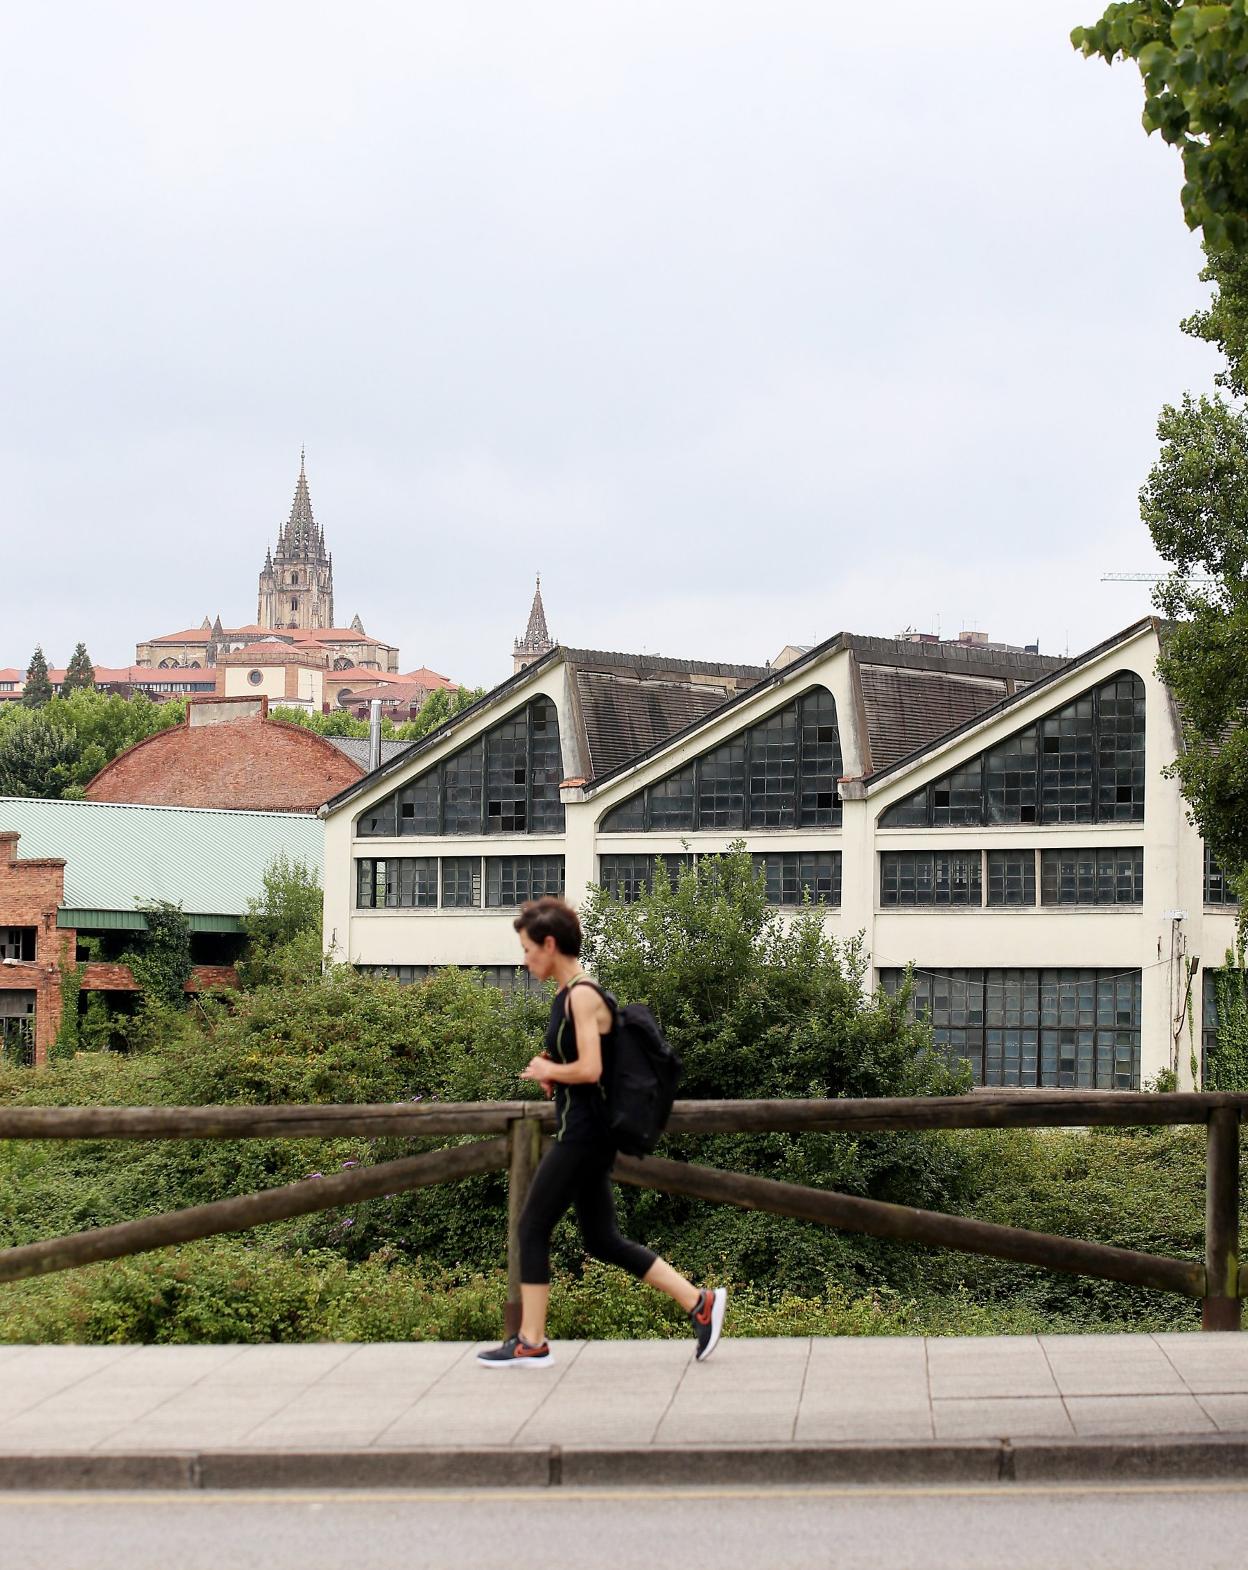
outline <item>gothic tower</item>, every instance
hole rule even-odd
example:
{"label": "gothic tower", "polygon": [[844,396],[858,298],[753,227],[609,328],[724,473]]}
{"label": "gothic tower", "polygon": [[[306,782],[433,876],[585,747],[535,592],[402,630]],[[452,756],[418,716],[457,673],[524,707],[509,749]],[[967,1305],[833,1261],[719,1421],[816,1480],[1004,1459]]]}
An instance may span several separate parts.
{"label": "gothic tower", "polygon": [[334,623],[332,567],[332,553],[326,552],[324,532],[314,521],[306,476],[304,454],[301,449],[301,466],[289,519],[279,533],[276,551],[266,550],[266,560],[259,579],[257,625],[272,630],[295,628],[311,630],[332,628]]}
{"label": "gothic tower", "polygon": [[525,636],[513,644],[513,674],[527,667],[552,649],[555,645],[548,632],[541,593],[539,573]]}

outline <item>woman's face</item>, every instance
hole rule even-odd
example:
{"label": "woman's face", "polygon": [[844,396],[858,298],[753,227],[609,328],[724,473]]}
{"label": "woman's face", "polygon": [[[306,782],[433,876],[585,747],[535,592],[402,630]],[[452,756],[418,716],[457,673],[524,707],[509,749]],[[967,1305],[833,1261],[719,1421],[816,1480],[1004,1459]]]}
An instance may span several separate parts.
{"label": "woman's face", "polygon": [[554,939],[548,936],[541,945],[534,943],[527,932],[521,932],[520,936],[523,952],[523,965],[535,979],[543,981],[549,979],[553,972],[556,950]]}

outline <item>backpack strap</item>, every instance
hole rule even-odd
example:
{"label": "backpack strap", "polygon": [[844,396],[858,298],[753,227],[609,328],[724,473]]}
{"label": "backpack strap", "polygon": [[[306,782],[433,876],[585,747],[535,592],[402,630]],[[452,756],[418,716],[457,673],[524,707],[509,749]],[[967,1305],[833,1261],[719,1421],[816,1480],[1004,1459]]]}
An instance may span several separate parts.
{"label": "backpack strap", "polygon": [[618,1015],[618,1005],[614,997],[605,991],[600,985],[587,975],[580,975],[573,979],[568,985],[565,991],[565,1003],[564,1007],[565,1019],[571,1020],[571,998],[572,988],[579,984],[583,983],[599,994],[602,999],[612,1014],[613,1028]]}

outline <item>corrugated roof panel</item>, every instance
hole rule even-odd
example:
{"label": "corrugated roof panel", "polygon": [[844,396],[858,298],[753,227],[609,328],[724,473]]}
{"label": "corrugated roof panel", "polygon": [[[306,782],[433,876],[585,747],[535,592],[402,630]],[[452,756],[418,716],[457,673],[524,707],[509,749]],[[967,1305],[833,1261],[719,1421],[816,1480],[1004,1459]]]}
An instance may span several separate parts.
{"label": "corrugated roof panel", "polygon": [[322,873],[324,829],[320,820],[305,814],[249,812],[23,798],[0,798],[0,832],[15,831],[21,836],[16,853],[19,858],[57,857],[66,859],[63,905],[77,909],[133,911],[137,903],[161,900],[177,903],[188,913],[241,915],[261,889],[264,870],[281,853]]}
{"label": "corrugated roof panel", "polygon": [[1005,681],[933,671],[905,670],[862,664],[860,678],[869,734],[873,769],[878,770],[915,751],[999,702],[1008,693]]}
{"label": "corrugated roof panel", "polygon": [[576,677],[589,750],[591,777],[596,777],[647,750],[723,705],[732,693],[732,688],[717,686],[687,686],[661,682],[632,680],[619,674],[578,669]]}

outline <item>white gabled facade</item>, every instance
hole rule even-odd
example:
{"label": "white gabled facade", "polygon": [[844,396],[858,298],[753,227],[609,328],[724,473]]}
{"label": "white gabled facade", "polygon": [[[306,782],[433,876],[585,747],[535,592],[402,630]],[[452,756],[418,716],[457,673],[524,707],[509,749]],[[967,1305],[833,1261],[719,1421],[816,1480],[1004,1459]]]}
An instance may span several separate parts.
{"label": "white gabled facade", "polygon": [[[326,811],[325,932],[336,955],[360,966],[511,968],[517,961],[513,905],[486,906],[498,857],[562,857],[565,897],[579,904],[619,857],[713,853],[740,839],[753,853],[803,852],[840,859],[840,904],[822,907],[831,934],[862,937],[875,984],[912,961],[922,974],[939,1037],[968,1052],[991,1083],[1008,1083],[1062,1082],[1126,1083],[1125,1073],[1142,1084],[1177,1061],[1180,1085],[1192,1084],[1191,1053],[1200,1056],[1202,993],[1199,974],[1191,991],[1192,1036],[1185,1022],[1190,961],[1216,968],[1235,939],[1235,909],[1205,904],[1204,851],[1175,783],[1163,773],[1182,743],[1170,695],[1156,675],[1157,629],[1146,621],[887,771],[863,778],[871,743],[852,648],[837,639],[818,647],[643,757],[596,781],[582,782],[573,682],[559,651],[513,679],[446,731],[337,799]],[[1145,790],[1142,821],[887,827],[879,819],[915,792],[1125,672],[1143,686]],[[640,793],[794,704],[817,687],[835,699],[842,775],[840,826],[765,828],[623,828],[609,816]],[[540,698],[554,703],[563,751],[563,832],[380,836],[359,831],[371,810]],[[358,862],[373,858],[482,858],[482,891],[476,908],[360,908]],[[1042,852],[1113,850],[1143,857],[1142,898],[1119,904],[1043,904]],[[898,851],[979,867],[980,904],[884,904],[880,868]],[[1034,856],[1034,904],[989,905],[989,854],[1012,850],[1020,867]]]}

